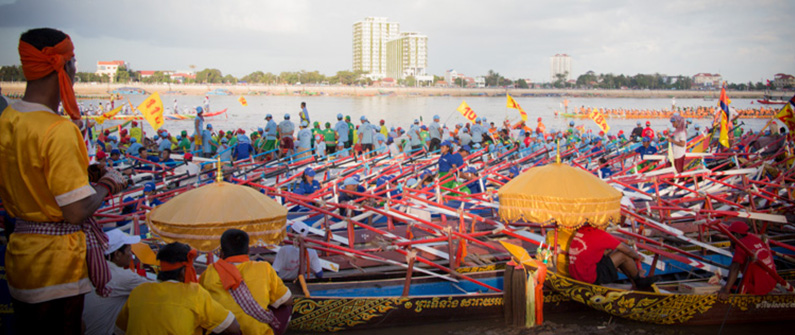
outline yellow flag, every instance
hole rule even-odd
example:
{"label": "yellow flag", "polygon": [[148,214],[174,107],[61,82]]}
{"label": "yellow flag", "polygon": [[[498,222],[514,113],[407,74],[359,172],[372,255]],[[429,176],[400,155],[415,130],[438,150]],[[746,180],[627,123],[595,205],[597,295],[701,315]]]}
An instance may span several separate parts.
{"label": "yellow flag", "polygon": [[477,114],[467,105],[465,101],[462,101],[462,102],[456,110],[460,112],[466,119],[473,123],[474,123],[477,118]]}
{"label": "yellow flag", "polygon": [[158,92],[155,92],[142,102],[137,108],[139,110],[155,131],[157,131],[160,127],[164,125],[163,109],[163,105]]}
{"label": "yellow flag", "polygon": [[103,124],[106,120],[111,118],[120,112],[123,106],[123,104],[120,105],[120,106],[110,111],[104,113],[96,119],[97,124]]}
{"label": "yellow flag", "polygon": [[520,106],[510,95],[506,94],[507,100],[507,107],[510,108],[517,109],[521,115],[522,121],[526,122],[528,117],[527,114]]}
{"label": "yellow flag", "polygon": [[247,106],[247,102],[244,96],[241,95],[238,100],[241,104],[243,106]]}
{"label": "yellow flag", "polygon": [[591,112],[588,115],[601,129],[604,133],[608,132],[610,128],[606,121],[606,118],[601,114],[597,108],[593,108]]}

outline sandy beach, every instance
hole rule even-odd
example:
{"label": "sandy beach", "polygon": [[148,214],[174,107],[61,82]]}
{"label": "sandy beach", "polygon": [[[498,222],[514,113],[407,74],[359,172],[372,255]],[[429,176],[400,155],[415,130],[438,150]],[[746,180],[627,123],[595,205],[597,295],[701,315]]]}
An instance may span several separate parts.
{"label": "sandy beach", "polygon": [[[77,83],[74,87],[77,96],[83,98],[99,98],[120,87],[134,87],[143,89],[151,93],[179,92],[181,94],[199,96],[216,89],[227,89],[234,95],[279,95],[302,96],[320,95],[333,96],[375,96],[379,95],[398,96],[495,96],[507,94],[518,97],[538,96],[589,97],[624,98],[718,98],[720,91],[689,90],[685,91],[671,90],[609,90],[595,89],[591,90],[579,89],[514,89],[492,88],[455,88],[433,87],[412,88],[406,87],[371,87],[349,86],[295,85],[277,85],[245,84],[228,85],[220,84],[215,85],[197,84],[149,84],[137,83],[119,84]],[[23,94],[25,86],[25,82],[0,82],[3,94],[8,95]],[[765,93],[761,91],[729,91],[730,97],[735,98],[761,99]]]}

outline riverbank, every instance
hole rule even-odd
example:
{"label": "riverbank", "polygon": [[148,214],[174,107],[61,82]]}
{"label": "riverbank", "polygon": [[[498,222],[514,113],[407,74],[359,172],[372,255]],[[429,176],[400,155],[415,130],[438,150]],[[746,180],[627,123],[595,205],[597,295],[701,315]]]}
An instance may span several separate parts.
{"label": "riverbank", "polygon": [[[156,92],[200,96],[217,89],[228,90],[233,95],[334,96],[396,96],[400,97],[423,96],[502,96],[507,93],[515,97],[558,97],[567,98],[594,97],[617,98],[647,98],[651,99],[668,98],[697,98],[718,99],[720,90],[707,91],[695,90],[680,91],[676,90],[636,90],[532,89],[474,88],[469,89],[457,88],[423,87],[419,88],[397,87],[322,86],[298,85],[270,85],[248,84],[224,85],[186,84],[145,84],[139,83],[119,84],[78,83],[74,87],[76,95],[82,98],[99,98],[118,88],[125,87],[139,88],[151,93]],[[0,82],[4,95],[19,95],[24,93],[25,82]],[[731,98],[751,99],[761,99],[765,93],[761,91],[728,91]]]}

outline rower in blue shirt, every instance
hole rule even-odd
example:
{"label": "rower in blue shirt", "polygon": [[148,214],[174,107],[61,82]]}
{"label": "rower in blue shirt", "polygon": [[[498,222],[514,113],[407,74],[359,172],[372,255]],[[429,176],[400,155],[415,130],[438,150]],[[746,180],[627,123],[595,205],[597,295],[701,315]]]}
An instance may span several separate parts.
{"label": "rower in blue shirt", "polygon": [[642,142],[642,146],[639,147],[635,149],[635,152],[639,154],[641,157],[643,160],[645,155],[652,155],[657,153],[657,148],[653,146],[649,145],[651,144],[651,139],[648,137],[643,137]]}
{"label": "rower in blue shirt", "polygon": [[471,166],[463,170],[465,171],[461,176],[466,180],[464,183],[465,187],[469,189],[470,194],[474,194],[483,193],[485,190],[484,186],[483,181],[478,175],[477,169]]}
{"label": "rower in blue shirt", "polygon": [[338,122],[335,124],[334,129],[338,135],[337,144],[337,150],[342,150],[343,148],[347,148],[350,146],[347,144],[349,141],[349,128],[348,123],[343,120],[343,116],[340,112],[337,116]]}
{"label": "rower in blue shirt", "polygon": [[471,132],[472,142],[476,144],[479,144],[483,142],[483,135],[486,131],[482,125],[480,124],[482,123],[481,118],[477,118],[476,121],[475,126],[474,124],[471,128]]}
{"label": "rower in blue shirt", "polygon": [[310,195],[320,190],[322,185],[316,180],[314,180],[316,173],[312,168],[308,167],[304,171],[301,177],[301,181],[296,188],[294,193],[300,195]]}

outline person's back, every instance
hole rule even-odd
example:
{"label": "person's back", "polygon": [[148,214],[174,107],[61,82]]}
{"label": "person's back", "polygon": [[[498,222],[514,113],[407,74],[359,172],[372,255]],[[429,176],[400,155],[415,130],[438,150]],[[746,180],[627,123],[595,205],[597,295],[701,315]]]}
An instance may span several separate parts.
{"label": "person's back", "polygon": [[610,234],[586,224],[575,232],[569,245],[568,255],[569,259],[569,272],[574,279],[594,284],[597,280],[597,263],[604,257],[606,249],[614,249],[618,246],[620,242]]}
{"label": "person's back", "polygon": [[339,120],[336,124],[334,128],[334,129],[337,133],[339,137],[338,139],[338,143],[343,145],[347,142],[349,141],[349,134],[348,123],[342,120]]}
{"label": "person's back", "polygon": [[279,133],[280,131],[280,136],[284,137],[287,136],[292,136],[294,132],[295,128],[295,125],[288,119],[286,119],[279,123],[278,127]]}
{"label": "person's back", "polygon": [[116,323],[117,327],[128,334],[203,334],[203,330],[224,330],[235,319],[232,313],[228,311],[219,303],[212,298],[209,292],[196,283],[184,283],[173,281],[141,284],[132,291],[126,303],[119,314]]}
{"label": "person's back", "polygon": [[[747,264],[750,260],[751,256],[741,248],[737,246],[732,261],[740,264],[740,268],[745,268],[747,263],[746,277],[743,289],[745,293],[757,295],[762,295],[767,294],[776,287],[776,280],[760,266],[754,262]],[[755,258],[759,259],[763,264],[776,272],[776,267],[772,255],[773,255],[770,249],[759,237],[749,234],[740,239],[740,242],[748,248],[753,253]]]}
{"label": "person's back", "polygon": [[249,158],[253,149],[253,148],[249,142],[244,142],[238,141],[238,143],[235,148],[235,160],[240,160]]}
{"label": "person's back", "polygon": [[[279,307],[292,297],[290,290],[286,287],[273,268],[269,263],[246,260],[230,263],[237,268],[242,278],[255,301],[263,308],[270,306]],[[200,283],[210,294],[213,299],[232,312],[240,325],[243,334],[273,334],[273,329],[267,324],[259,321],[246,313],[235,300],[228,290],[224,289],[221,277],[215,264],[211,264],[201,276]]]}
{"label": "person's back", "polygon": [[[290,281],[296,279],[299,273],[300,253],[298,248],[292,245],[285,245],[279,250],[273,263],[273,267],[277,272],[280,278]],[[307,249],[307,253],[309,257],[309,262],[312,273],[322,272],[322,268],[319,263],[319,259],[316,251],[312,249]],[[311,271],[307,271],[308,274]]]}

